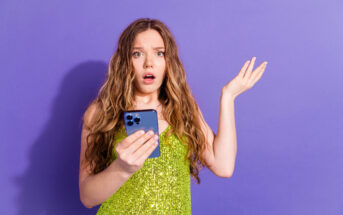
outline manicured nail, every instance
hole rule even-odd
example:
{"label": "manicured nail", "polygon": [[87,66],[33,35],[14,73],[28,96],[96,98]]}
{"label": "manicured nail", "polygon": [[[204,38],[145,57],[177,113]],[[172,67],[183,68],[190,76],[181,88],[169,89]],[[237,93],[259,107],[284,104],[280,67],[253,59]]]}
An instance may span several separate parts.
{"label": "manicured nail", "polygon": [[154,132],[151,130],[148,132],[149,137],[150,136],[152,136]]}
{"label": "manicured nail", "polygon": [[158,140],[158,136],[156,134],[154,137],[155,140]]}

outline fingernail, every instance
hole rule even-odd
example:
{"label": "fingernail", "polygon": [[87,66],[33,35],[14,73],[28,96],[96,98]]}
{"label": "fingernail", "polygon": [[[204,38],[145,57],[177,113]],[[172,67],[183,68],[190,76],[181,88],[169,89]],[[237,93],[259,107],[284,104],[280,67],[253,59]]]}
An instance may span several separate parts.
{"label": "fingernail", "polygon": [[143,134],[146,132],[143,130],[142,129],[140,133]]}
{"label": "fingernail", "polygon": [[154,132],[151,130],[148,132],[149,137],[150,136],[152,136]]}
{"label": "fingernail", "polygon": [[158,136],[156,134],[154,137],[155,140],[158,140]]}

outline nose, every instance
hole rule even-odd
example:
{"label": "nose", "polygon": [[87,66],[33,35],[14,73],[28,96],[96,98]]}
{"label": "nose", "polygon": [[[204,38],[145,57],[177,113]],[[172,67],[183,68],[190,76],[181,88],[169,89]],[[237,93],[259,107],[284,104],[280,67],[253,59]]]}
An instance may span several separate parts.
{"label": "nose", "polygon": [[147,54],[146,57],[144,67],[146,68],[153,67],[153,56],[152,58],[151,54]]}

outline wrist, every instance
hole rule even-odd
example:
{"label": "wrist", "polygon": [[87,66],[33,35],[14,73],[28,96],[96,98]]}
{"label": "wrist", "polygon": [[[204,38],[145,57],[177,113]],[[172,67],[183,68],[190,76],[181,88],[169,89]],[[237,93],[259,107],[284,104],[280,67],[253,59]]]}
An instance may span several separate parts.
{"label": "wrist", "polygon": [[221,99],[227,101],[234,101],[236,98],[236,96],[230,93],[226,93],[228,92],[222,90],[221,93]]}
{"label": "wrist", "polygon": [[110,165],[109,167],[111,172],[114,173],[115,173],[119,174],[122,178],[127,179],[129,179],[132,175],[134,173],[131,173],[127,171],[124,170],[120,165],[118,161],[119,160],[114,160]]}

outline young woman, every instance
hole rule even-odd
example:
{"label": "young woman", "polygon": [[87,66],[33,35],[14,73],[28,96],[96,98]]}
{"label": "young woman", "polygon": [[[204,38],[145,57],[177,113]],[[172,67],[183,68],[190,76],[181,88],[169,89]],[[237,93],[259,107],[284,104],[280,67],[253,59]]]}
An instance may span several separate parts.
{"label": "young woman", "polygon": [[[84,115],[81,142],[79,186],[81,202],[88,208],[101,204],[97,214],[191,214],[190,175],[200,184],[199,170],[206,166],[216,175],[220,177],[231,177],[234,170],[236,154],[236,136],[234,114],[234,101],[237,96],[251,87],[261,78],[266,66],[265,61],[252,72],[255,61],[255,57],[245,63],[236,77],[222,88],[220,103],[219,123],[217,136],[205,121],[186,81],[185,70],[179,58],[176,43],[170,31],[161,21],[146,18],[136,20],[127,27],[120,36],[117,49],[109,63],[107,78],[100,90],[97,97],[90,105]],[[126,136],[123,120],[123,110],[157,109],[158,117],[159,134],[148,132],[138,131],[131,135]],[[157,145],[157,139],[160,140],[161,155],[157,158],[148,158]]]}

